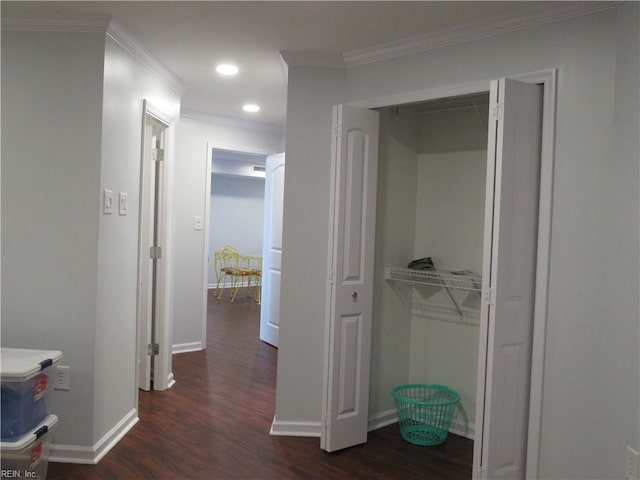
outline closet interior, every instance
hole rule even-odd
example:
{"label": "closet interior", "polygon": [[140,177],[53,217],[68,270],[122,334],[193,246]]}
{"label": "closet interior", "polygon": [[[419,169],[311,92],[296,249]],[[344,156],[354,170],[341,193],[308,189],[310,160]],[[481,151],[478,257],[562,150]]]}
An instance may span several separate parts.
{"label": "closet interior", "polygon": [[[474,433],[484,235],[489,92],[379,109],[380,121],[373,332],[372,340],[370,412],[380,412],[388,408],[390,388],[405,383],[443,384],[457,391],[462,398],[452,428],[452,432],[473,438]],[[435,268],[424,270],[408,269],[409,261],[430,256]]]}

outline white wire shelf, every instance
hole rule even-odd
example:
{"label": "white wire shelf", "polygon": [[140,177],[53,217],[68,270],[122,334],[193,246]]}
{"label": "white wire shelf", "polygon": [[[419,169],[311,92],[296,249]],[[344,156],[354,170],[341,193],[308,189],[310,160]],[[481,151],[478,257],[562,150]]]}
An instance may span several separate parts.
{"label": "white wire shelf", "polygon": [[445,287],[462,290],[482,292],[482,277],[475,274],[467,270],[460,271],[440,270],[433,269],[427,270],[417,270],[385,266],[385,279],[390,280],[408,283],[415,285],[419,284]]}
{"label": "white wire shelf", "polygon": [[457,271],[433,269],[425,270],[417,270],[385,266],[385,279],[389,281],[399,282],[415,286],[425,285],[443,288],[450,300],[459,316],[463,318],[464,314],[460,305],[459,296],[456,292],[478,292],[479,295],[482,290],[482,277],[468,270]]}

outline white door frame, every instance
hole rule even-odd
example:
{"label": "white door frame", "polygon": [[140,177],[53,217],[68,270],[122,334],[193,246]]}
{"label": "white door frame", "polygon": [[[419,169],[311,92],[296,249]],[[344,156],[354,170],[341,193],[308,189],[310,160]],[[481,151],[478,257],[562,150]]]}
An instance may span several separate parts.
{"label": "white door frame", "polygon": [[[173,144],[175,136],[175,120],[147,100],[143,100],[142,111],[141,157],[139,213],[138,285],[137,292],[137,322],[136,363],[144,350],[141,341],[141,336],[146,330],[141,323],[149,321],[141,315],[143,304],[150,305],[153,293],[152,288],[141,288],[146,279],[140,278],[143,271],[141,267],[143,261],[149,261],[149,250],[148,239],[144,237],[144,232],[148,233],[150,226],[151,203],[155,205],[155,196],[153,190],[147,187],[147,181],[155,182],[155,178],[147,178],[156,170],[150,168],[150,158],[145,153],[145,130],[148,116],[164,125],[164,148],[165,154],[161,189],[163,193],[159,210],[161,217],[158,221],[162,226],[161,239],[162,259],[157,270],[155,293],[156,297],[155,340],[159,345],[159,354],[155,360],[153,386],[154,390],[164,390],[172,387],[175,382],[173,377],[171,357],[172,333],[172,323],[170,319],[170,254],[171,250],[170,239],[170,187],[171,167],[173,159]],[[136,364],[136,386],[135,401],[138,405],[138,387],[140,379],[138,364]]]}
{"label": "white door frame", "polygon": [[204,203],[204,240],[202,266],[203,266],[203,296],[201,341],[202,349],[206,349],[207,335],[207,311],[208,285],[208,265],[211,260],[209,250],[210,228],[210,219],[212,160],[212,150],[221,150],[244,154],[267,156],[277,153],[271,150],[240,145],[227,144],[212,140],[207,142],[207,150],[205,158],[206,166],[205,194]]}
{"label": "white door frame", "polygon": [[[555,119],[557,80],[557,69],[550,69],[528,73],[513,75],[498,75],[494,78],[505,77],[524,82],[541,84],[544,88],[539,210],[537,260],[533,342],[532,351],[531,388],[529,411],[529,423],[527,449],[527,478],[538,478],[542,411],[543,382],[548,296],[553,184],[555,134]],[[490,79],[449,86],[434,88],[413,92],[386,96],[346,103],[350,105],[365,108],[378,108],[431,100],[451,96],[485,92],[489,91]],[[482,431],[475,434],[482,435]]]}

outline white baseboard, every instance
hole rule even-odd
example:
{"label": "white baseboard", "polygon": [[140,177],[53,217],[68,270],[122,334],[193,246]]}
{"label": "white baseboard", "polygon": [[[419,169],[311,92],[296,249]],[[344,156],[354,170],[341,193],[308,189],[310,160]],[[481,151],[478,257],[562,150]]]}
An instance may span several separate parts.
{"label": "white baseboard", "polygon": [[396,409],[395,408],[373,415],[371,415],[368,420],[368,431],[371,431],[379,429],[398,422]]}
{"label": "white baseboard", "polygon": [[[398,422],[397,413],[395,408],[370,416],[368,423],[368,431],[371,431],[391,425]],[[454,418],[449,430],[450,432],[473,440],[475,436],[474,426],[465,423],[459,419]]]}
{"label": "white baseboard", "polygon": [[185,353],[203,350],[202,342],[198,341],[199,342],[191,342],[179,344],[172,345],[172,354],[176,354]]}
{"label": "white baseboard", "polygon": [[450,430],[450,432],[467,438],[473,440],[475,439],[475,430],[474,425],[465,424],[465,423],[458,421],[454,417]]}
{"label": "white baseboard", "polygon": [[320,437],[321,431],[321,422],[306,422],[302,421],[298,422],[290,421],[278,421],[274,415],[274,417],[270,431],[270,435],[291,436],[316,437]]}
{"label": "white baseboard", "polygon": [[167,388],[167,389],[171,389],[176,383],[175,378],[173,372],[172,372],[168,375]]}
{"label": "white baseboard", "polygon": [[[307,422],[301,421],[297,422],[289,421],[279,421],[274,417],[269,435],[319,437],[321,436],[321,422]],[[373,431],[393,424],[398,422],[396,409],[395,408],[370,416],[368,420],[368,431]],[[474,440],[474,429],[473,425],[468,425],[454,419],[449,432]]]}
{"label": "white baseboard", "polygon": [[71,463],[86,464],[96,464],[120,441],[139,420],[137,409],[133,409],[116,424],[113,428],[91,447],[57,444],[53,441],[50,446],[49,461],[52,462]]}

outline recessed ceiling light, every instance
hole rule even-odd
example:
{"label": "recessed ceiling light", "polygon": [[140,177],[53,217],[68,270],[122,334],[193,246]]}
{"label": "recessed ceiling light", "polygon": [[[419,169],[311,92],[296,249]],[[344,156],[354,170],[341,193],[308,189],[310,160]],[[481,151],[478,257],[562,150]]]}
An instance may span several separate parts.
{"label": "recessed ceiling light", "polygon": [[255,113],[259,111],[260,111],[260,107],[258,105],[254,104],[245,104],[243,107],[244,112]]}
{"label": "recessed ceiling light", "polygon": [[232,64],[221,64],[217,65],[216,70],[220,75],[227,76],[233,76],[237,74],[239,70],[237,66]]}

